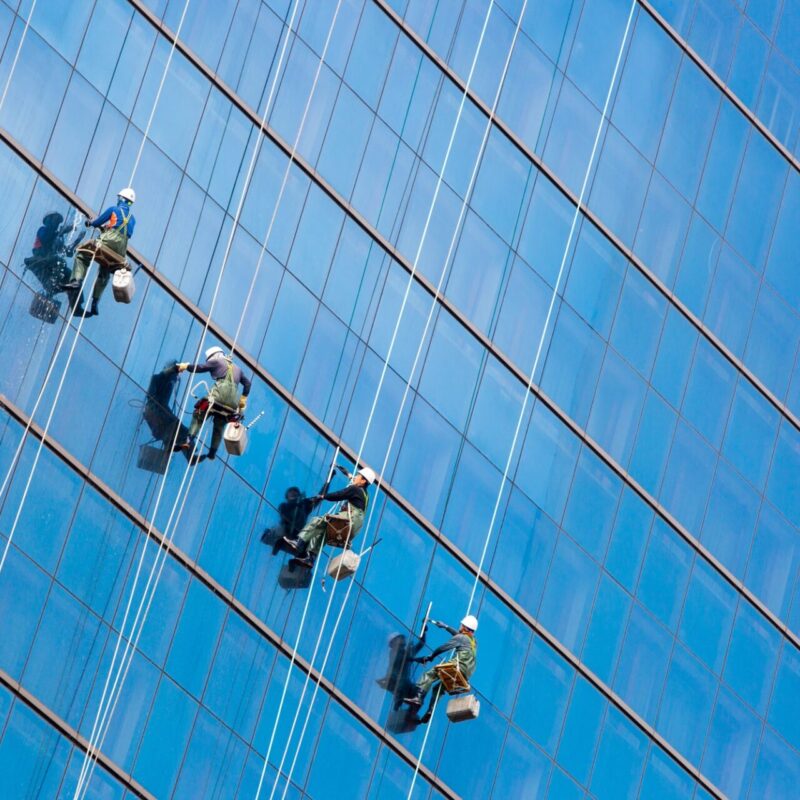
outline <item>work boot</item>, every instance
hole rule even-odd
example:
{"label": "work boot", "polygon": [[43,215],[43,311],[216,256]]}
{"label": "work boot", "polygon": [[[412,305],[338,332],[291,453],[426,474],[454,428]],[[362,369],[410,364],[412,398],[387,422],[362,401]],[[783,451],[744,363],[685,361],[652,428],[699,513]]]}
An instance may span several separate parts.
{"label": "work boot", "polygon": [[215,448],[213,449],[209,449],[208,453],[207,454],[207,458],[210,460],[214,460],[216,457],[216,450]]}
{"label": "work boot", "polygon": [[421,707],[424,699],[424,695],[422,691],[417,687],[415,687],[412,693],[407,697],[403,698],[403,702],[407,703],[410,706],[417,707]]}
{"label": "work boot", "polygon": [[305,555],[305,545],[301,540],[291,538],[287,536],[283,536],[274,544],[274,551],[276,554],[279,550],[283,550],[301,557]]}
{"label": "work boot", "polygon": [[200,455],[196,454],[192,456],[189,462],[191,466],[194,466],[201,463],[206,460],[207,456],[204,454]]}
{"label": "work boot", "polygon": [[193,445],[193,439],[190,437],[181,442],[175,444],[173,448],[173,452],[179,452],[183,450],[190,450]]}
{"label": "work boot", "polygon": [[423,714],[423,716],[418,719],[418,724],[426,724],[430,721],[432,714],[431,708],[429,709]]}
{"label": "work boot", "polygon": [[312,569],[315,562],[314,554],[309,553],[304,556],[290,559],[289,564],[292,567],[300,567],[306,569]]}
{"label": "work boot", "polygon": [[93,298],[90,309],[87,311],[83,306],[82,302],[79,301],[78,307],[75,308],[74,316],[79,317],[88,318],[99,315],[98,304],[98,300]]}

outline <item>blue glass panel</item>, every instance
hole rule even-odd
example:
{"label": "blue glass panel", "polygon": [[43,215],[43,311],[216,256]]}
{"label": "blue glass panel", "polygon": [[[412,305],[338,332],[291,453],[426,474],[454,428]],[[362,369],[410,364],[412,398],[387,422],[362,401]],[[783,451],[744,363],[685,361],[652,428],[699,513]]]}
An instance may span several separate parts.
{"label": "blue glass panel", "polygon": [[641,800],[684,800],[692,795],[693,783],[691,777],[659,748],[654,747],[650,750],[639,796]]}
{"label": "blue glass panel", "polygon": [[628,268],[615,318],[610,341],[619,353],[645,377],[649,377],[658,347],[667,304],[665,299],[638,269]]}
{"label": "blue glass panel", "polygon": [[628,247],[633,244],[638,220],[644,203],[652,170],[650,165],[624,138],[614,127],[610,126],[607,131],[605,140],[599,159],[589,200],[589,206]]}
{"label": "blue glass panel", "polygon": [[688,57],[683,58],[655,164],[664,175],[688,200],[693,201],[697,193],[719,104],[719,93],[697,66]]}
{"label": "blue glass panel", "polygon": [[601,726],[606,709],[607,701],[583,677],[578,677],[573,690],[556,757],[557,762],[576,778],[585,784],[588,779],[598,741]]}
{"label": "blue glass panel", "polygon": [[667,630],[656,621],[639,605],[635,604],[632,610],[621,657],[613,687],[624,700],[648,722],[654,724],[672,647],[672,638]]}
{"label": "blue glass panel", "polygon": [[636,443],[629,467],[631,475],[651,494],[657,495],[663,477],[676,424],[677,415],[657,394],[651,391],[648,395],[643,411]]}
{"label": "blue glass panel", "polygon": [[685,394],[682,409],[683,415],[715,448],[719,448],[726,425],[736,378],[736,372],[729,362],[720,358],[718,352],[705,338],[701,338],[695,351],[695,357]]}
{"label": "blue glass panel", "polygon": [[797,754],[779,737],[769,727],[765,727],[757,762],[749,794],[751,798],[789,797],[796,791],[797,783],[800,778],[800,763],[797,758]]}
{"label": "blue glass panel", "polygon": [[735,43],[736,33],[739,22],[739,11],[731,2],[720,3],[707,0],[697,0],[697,7],[689,33],[689,42],[692,46],[711,67],[716,73],[724,78],[727,74]]}
{"label": "blue glass panel", "polygon": [[599,576],[599,567],[585,552],[568,537],[562,534],[558,541],[545,588],[539,616],[541,623],[567,647],[574,651],[579,650],[584,638]]}
{"label": "blue glass panel", "polygon": [[623,490],[618,512],[606,558],[605,566],[609,573],[632,594],[637,582],[650,528],[654,515],[652,510],[633,490],[626,486]]}
{"label": "blue glass panel", "polygon": [[666,320],[652,377],[652,384],[657,391],[676,408],[680,407],[693,356],[694,346],[698,335],[696,330],[682,314],[670,305]]}
{"label": "blue glass panel", "polygon": [[776,224],[767,264],[766,273],[767,278],[782,294],[797,312],[800,308],[800,273],[794,268],[796,253],[796,221],[800,215],[800,176],[792,170],[789,175],[779,215]]}
{"label": "blue glass panel", "polygon": [[572,311],[568,305],[562,304],[553,330],[552,339],[544,368],[542,387],[559,406],[583,428],[586,424],[590,409],[590,405],[599,373],[604,347],[602,339]]}
{"label": "blue glass panel", "polygon": [[688,204],[658,173],[654,171],[647,195],[634,245],[634,251],[650,269],[659,278],[669,287],[673,285],[686,238],[692,211]]}
{"label": "blue glass panel", "polygon": [[542,800],[551,766],[551,762],[544,753],[512,725],[508,732],[493,789],[492,797],[498,798],[525,797],[531,800]]}
{"label": "blue glass panel", "polygon": [[376,7],[365,4],[344,74],[345,80],[370,106],[374,107],[378,101],[389,66],[398,32],[387,16]]}
{"label": "blue glass panel", "polygon": [[630,459],[647,390],[645,382],[615,354],[614,350],[608,349],[606,354],[590,416],[587,431],[598,443],[617,463],[627,465]]}
{"label": "blue glass panel", "polygon": [[728,84],[732,91],[750,108],[754,107],[769,52],[769,44],[753,25],[744,19],[739,32],[739,37],[729,78]]}
{"label": "blue glass panel", "polygon": [[740,380],[736,388],[722,450],[723,455],[732,462],[734,466],[759,489],[763,489],[769,467],[769,461],[777,434],[778,412],[748,381]]}
{"label": "blue glass panel", "polygon": [[717,469],[702,530],[701,540],[721,562],[739,577],[743,576],[747,556],[757,517],[759,505],[759,498],[756,492],[731,468],[721,459]]}
{"label": "blue glass panel", "polygon": [[723,98],[697,199],[697,210],[719,231],[724,231],[737,176],[748,132],[748,125],[744,117],[727,99]]}
{"label": "blue glass panel", "polygon": [[522,452],[516,478],[517,485],[541,508],[555,520],[561,519],[571,476],[573,472],[578,452],[578,443],[545,407],[538,403],[534,408],[530,425]]}
{"label": "blue glass panel", "polygon": [[653,526],[637,590],[637,596],[659,620],[674,632],[681,610],[693,557],[693,553],[685,542],[677,537],[674,532],[661,517],[657,517]]}
{"label": "blue glass panel", "polygon": [[583,662],[602,680],[609,685],[612,681],[627,623],[631,597],[606,575],[602,573],[597,595],[594,601],[591,619],[581,656]]}
{"label": "blue glass panel", "polygon": [[785,182],[788,166],[785,160],[765,138],[759,135],[751,135],[727,226],[727,235],[733,246],[759,270],[763,267]]}
{"label": "blue glass panel", "polygon": [[197,705],[171,681],[164,679],[160,684],[148,721],[147,727],[133,773],[134,777],[144,786],[156,796],[169,796],[174,785],[197,709]]}
{"label": "blue glass panel", "polygon": [[675,285],[676,294],[697,317],[703,318],[720,250],[721,239],[699,214],[693,213],[691,222]]}
{"label": "blue glass panel", "polygon": [[522,678],[513,719],[538,744],[549,754],[554,754],[563,722],[574,674],[573,670],[540,637],[534,637],[530,648],[526,668]]}
{"label": "blue glass panel", "polygon": [[637,797],[646,754],[649,746],[649,739],[614,707],[610,707],[605,723],[591,779],[591,791],[600,800],[622,800]]}
{"label": "blue glass panel", "polygon": [[780,428],[767,487],[767,496],[784,515],[796,526],[800,526],[800,495],[797,491],[797,477],[800,466],[800,436],[794,428],[784,421]]}
{"label": "blue glass panel", "polygon": [[657,723],[657,730],[686,758],[692,763],[698,763],[701,757],[717,688],[717,682],[714,676],[684,648],[678,645],[673,653]]}
{"label": "blue glass panel", "polygon": [[800,656],[794,647],[784,645],[777,673],[772,697],[769,710],[769,723],[795,748],[800,748]]}
{"label": "blue glass panel", "polygon": [[590,223],[582,226],[572,260],[564,294],[566,300],[593,328],[605,338],[609,335],[626,267],[626,263],[620,252]]}
{"label": "blue glass panel", "polygon": [[795,528],[767,502],[763,502],[750,554],[745,583],[772,611],[782,618],[788,613],[795,579],[800,561],[800,536]]}
{"label": "blue glass panel", "polygon": [[493,129],[489,137],[475,186],[472,202],[473,209],[506,241],[512,243],[522,212],[522,202],[531,170],[530,164],[507,138]]}
{"label": "blue glass panel", "polygon": [[728,645],[733,618],[737,603],[737,595],[735,589],[713,568],[703,559],[697,558],[694,564],[687,591],[678,633],[681,640],[716,674],[720,674]]}
{"label": "blue glass panel", "polygon": [[739,606],[730,641],[723,677],[727,684],[762,717],[765,713],[781,642],[780,633],[768,622],[748,603],[742,602]]}
{"label": "blue glass panel", "polygon": [[207,672],[212,660],[224,617],[224,607],[206,587],[196,581],[192,581],[189,587],[166,664],[167,671],[188,691],[197,697],[201,696],[205,682]]}
{"label": "blue glass panel", "polygon": [[701,764],[701,768],[706,776],[729,797],[737,797],[744,793],[752,772],[761,724],[759,720],[723,686],[720,691],[712,720],[705,752]]}
{"label": "blue glass panel", "polygon": [[600,562],[604,556],[614,517],[621,488],[619,479],[609,473],[606,465],[590,451],[584,448],[578,460],[569,499],[562,524],[564,529],[585,549]]}

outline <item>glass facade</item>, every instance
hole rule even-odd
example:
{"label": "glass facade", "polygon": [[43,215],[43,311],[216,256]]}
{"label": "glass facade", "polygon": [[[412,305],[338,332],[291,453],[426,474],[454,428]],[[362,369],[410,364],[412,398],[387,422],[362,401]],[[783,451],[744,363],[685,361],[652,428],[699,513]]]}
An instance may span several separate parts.
{"label": "glass facade", "polygon": [[[0,3],[0,176],[0,330],[4,366],[0,378],[0,546],[0,798],[182,798],[275,797],[344,798],[769,799],[792,798],[800,776],[800,289],[795,242],[800,223],[798,129],[800,1],[748,0],[46,0]],[[352,580],[322,582],[324,562],[308,588],[287,588],[287,556],[271,554],[288,488],[315,496],[335,457],[379,471],[357,549],[371,546]],[[230,351],[252,381],[248,451],[191,467],[170,449],[188,380],[155,401],[161,370],[215,343]],[[428,725],[412,726],[388,685],[399,643],[413,644],[432,602],[431,616],[455,625],[468,609],[478,616],[477,720],[450,724],[439,707]],[[108,289],[96,317],[74,318],[50,274],[71,267],[73,240],[133,174],[137,197],[129,257],[136,270],[133,302],[116,305]],[[53,212],[69,230],[45,271],[32,248]],[[100,761],[84,780],[85,750],[99,744]],[[422,654],[444,641],[431,629]]]}

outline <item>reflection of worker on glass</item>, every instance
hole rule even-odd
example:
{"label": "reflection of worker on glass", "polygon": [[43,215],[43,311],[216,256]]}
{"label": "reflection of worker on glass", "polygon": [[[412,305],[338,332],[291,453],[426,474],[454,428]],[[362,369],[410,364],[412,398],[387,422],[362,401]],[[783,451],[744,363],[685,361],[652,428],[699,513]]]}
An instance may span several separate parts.
{"label": "reflection of worker on glass", "polygon": [[[231,359],[225,355],[221,347],[215,346],[206,350],[204,363],[192,364],[185,362],[176,364],[178,372],[209,373],[214,382],[207,396],[196,403],[187,438],[176,445],[175,450],[193,450],[195,440],[201,429],[206,417],[212,417],[213,431],[208,453],[193,457],[191,463],[195,464],[207,459],[214,459],[224,434],[225,426],[231,417],[243,413],[251,387],[251,382]],[[242,387],[241,396],[237,388],[240,383]]]}
{"label": "reflection of worker on glass", "polygon": [[287,489],[284,496],[284,501],[278,505],[279,523],[265,530],[260,538],[262,542],[276,548],[279,540],[284,537],[296,540],[299,533],[303,528],[314,505],[314,499],[307,497],[298,487],[294,486]]}
{"label": "reflection of worker on glass", "polygon": [[[118,192],[116,204],[108,208],[96,219],[86,222],[86,227],[101,228],[101,233],[98,239],[83,243],[76,253],[70,278],[62,287],[70,293],[71,304],[75,307],[75,315],[89,317],[99,314],[99,301],[108,283],[113,272],[127,265],[126,257],[128,240],[133,236],[135,221],[131,208],[135,200],[135,192],[130,186]],[[93,291],[91,308],[87,312],[83,306],[82,286],[87,272],[93,260],[99,267]]]}
{"label": "reflection of worker on glass", "polygon": [[425,644],[425,628],[421,638],[414,636],[409,639],[406,635],[399,633],[393,634],[388,640],[388,663],[385,675],[375,681],[379,686],[392,695],[392,705],[386,720],[386,728],[393,733],[405,733],[414,729],[419,721],[414,710],[401,709],[403,698],[415,691],[415,685],[411,673],[418,654]]}
{"label": "reflection of worker on glass", "polygon": [[[414,660],[424,665],[447,653],[451,653],[453,657],[425,671],[413,689],[404,699],[409,706],[419,708],[423,703],[427,692],[435,685],[435,692],[432,698],[432,704],[443,689],[441,671],[443,667],[448,668],[463,682],[462,688],[468,692],[468,680],[475,671],[477,644],[475,637],[478,621],[473,615],[467,615],[462,619],[458,630],[439,621],[431,620],[431,624],[443,629],[451,634],[451,638],[433,651],[430,655]],[[427,722],[430,717],[431,707],[420,721]]]}
{"label": "reflection of worker on glass", "polygon": [[[322,501],[340,502],[345,505],[339,516],[346,519],[348,528],[347,538],[348,544],[361,528],[369,498],[367,488],[377,479],[372,469],[365,467],[352,476],[349,485],[340,491],[321,494],[312,499],[315,504]],[[294,565],[311,569],[325,542],[329,520],[327,516],[318,516],[311,519],[304,527],[295,540],[284,536],[279,542],[281,548],[297,556],[293,561]]]}
{"label": "reflection of worker on glass", "polygon": [[[143,419],[149,428],[154,440],[160,442],[164,448],[170,448],[174,441],[184,441],[188,435],[188,429],[182,423],[172,408],[172,398],[178,378],[178,371],[175,363],[169,363],[162,371],[152,375],[147,392],[147,396],[143,410]],[[143,445],[140,454],[140,466],[146,468],[156,465],[162,465],[165,469],[168,450],[158,449],[146,456],[148,445]],[[190,453],[187,449],[182,452],[188,461]],[[162,469],[154,470],[164,473]]]}
{"label": "reflection of worker on glass", "polygon": [[73,227],[68,223],[64,225],[64,217],[58,212],[53,211],[45,215],[42,221],[42,225],[38,228],[32,249],[32,255],[24,260],[25,270],[32,272],[40,283],[44,294],[50,298],[63,290],[62,285],[68,276],[67,258],[72,257],[75,247],[82,236],[68,246],[66,240]]}

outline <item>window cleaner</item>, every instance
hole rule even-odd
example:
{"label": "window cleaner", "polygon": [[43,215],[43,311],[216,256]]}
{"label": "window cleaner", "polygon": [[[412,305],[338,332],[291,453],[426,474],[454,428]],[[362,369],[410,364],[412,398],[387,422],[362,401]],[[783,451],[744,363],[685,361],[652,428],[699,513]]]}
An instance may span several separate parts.
{"label": "window cleaner", "polygon": [[[231,359],[225,355],[221,347],[214,346],[207,349],[205,355],[205,363],[192,364],[185,362],[176,364],[177,372],[209,373],[214,382],[207,396],[196,402],[187,437],[175,445],[175,451],[191,451],[207,415],[212,418],[213,430],[208,453],[194,456],[190,463],[196,464],[208,459],[214,459],[224,434],[226,427],[233,417],[238,423],[247,405],[247,400],[251,387],[251,382]],[[240,383],[242,387],[241,396],[237,388]]]}
{"label": "window cleaner", "polygon": [[403,701],[413,708],[421,708],[428,690],[435,687],[427,712],[418,721],[424,724],[430,720],[434,704],[442,692],[457,696],[449,701],[447,711],[448,718],[455,722],[478,718],[480,704],[476,697],[470,693],[469,679],[475,671],[477,644],[475,634],[478,624],[476,617],[467,614],[461,621],[458,630],[436,620],[430,620],[432,624],[447,631],[452,637],[426,657],[414,659],[417,663],[428,664],[439,656],[452,651],[453,656],[429,669],[418,680],[414,689]]}
{"label": "window cleaner", "polygon": [[[113,273],[115,274],[114,289],[116,299],[121,302],[129,302],[133,294],[133,279],[126,257],[128,240],[133,236],[135,220],[130,207],[135,201],[135,192],[130,186],[118,192],[116,204],[108,208],[98,217],[85,223],[86,227],[101,228],[100,236],[78,247],[69,281],[61,285],[62,289],[70,293],[70,305],[75,305],[75,316],[91,317],[99,314],[99,301]],[[98,274],[94,287],[91,307],[88,312],[83,307],[82,285],[92,259],[98,264]]]}
{"label": "window cleaner", "polygon": [[[324,544],[343,548],[348,552],[353,539],[362,526],[369,498],[366,487],[375,483],[376,475],[372,469],[365,467],[350,477],[350,485],[339,491],[319,494],[313,499],[315,503],[326,501],[342,503],[342,507],[337,513],[314,517],[306,524],[295,540],[285,536],[278,542],[279,548],[295,555],[289,564],[307,569],[311,569]],[[352,574],[353,563],[348,563],[347,574]],[[359,559],[355,553],[350,553],[354,558]],[[341,467],[337,467],[342,471],[347,472]],[[346,576],[338,572],[342,578]]]}

